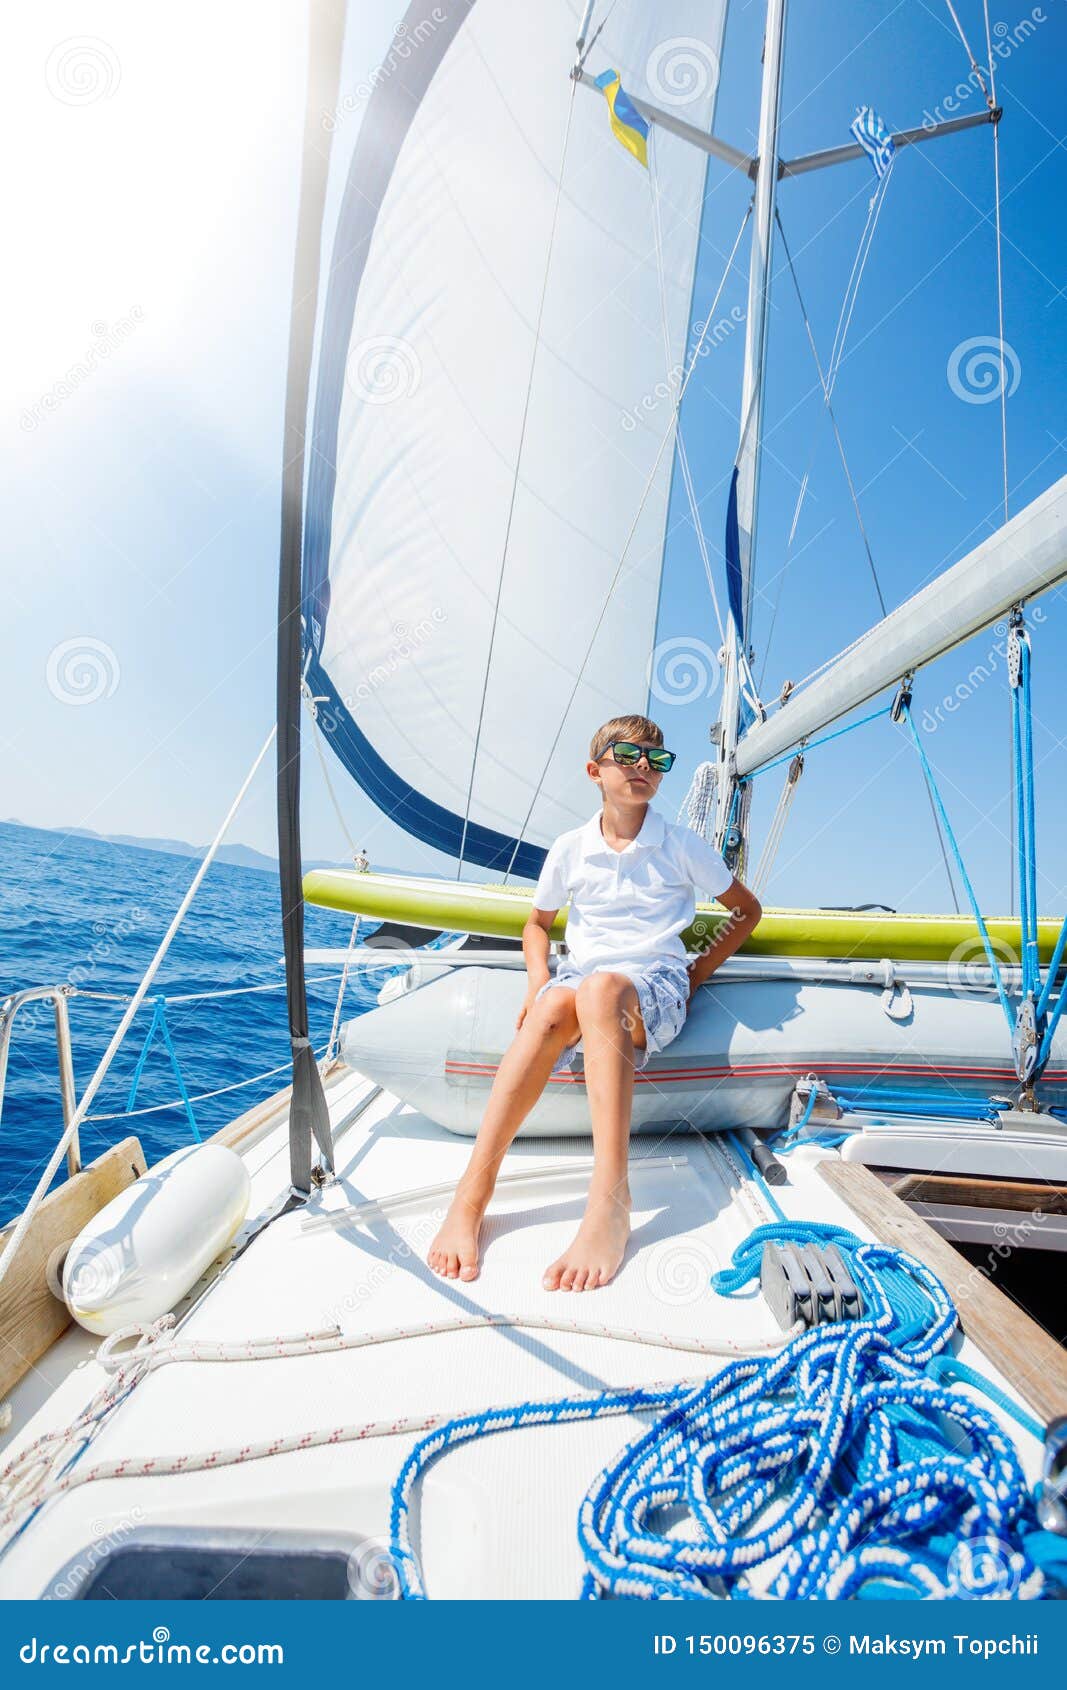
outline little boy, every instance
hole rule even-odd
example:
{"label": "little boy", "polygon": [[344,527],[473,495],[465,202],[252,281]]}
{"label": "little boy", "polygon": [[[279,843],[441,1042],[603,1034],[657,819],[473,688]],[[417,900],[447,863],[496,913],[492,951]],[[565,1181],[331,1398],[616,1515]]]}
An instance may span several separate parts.
{"label": "little boy", "polygon": [[[629,1234],[628,1148],[634,1072],[679,1034],[695,991],[755,928],[763,911],[756,897],[733,876],[718,851],[688,827],[667,823],[649,804],[674,760],[656,723],[634,714],[606,722],[592,739],[587,774],[600,791],[601,809],[586,825],[561,835],[547,853],[522,939],[529,982],[514,1041],[500,1063],[468,1166],[426,1259],[438,1275],[469,1281],[478,1275],[478,1234],[501,1161],[554,1069],[568,1065],[581,1040],[594,1146],[594,1167],[583,1221],[571,1246],[547,1269],[543,1282],[546,1289],[590,1290],[608,1283],[621,1265]],[[690,965],[679,934],[694,920],[696,893],[707,892],[732,912],[707,950]],[[549,975],[549,933],[556,915],[569,898],[566,959]]]}

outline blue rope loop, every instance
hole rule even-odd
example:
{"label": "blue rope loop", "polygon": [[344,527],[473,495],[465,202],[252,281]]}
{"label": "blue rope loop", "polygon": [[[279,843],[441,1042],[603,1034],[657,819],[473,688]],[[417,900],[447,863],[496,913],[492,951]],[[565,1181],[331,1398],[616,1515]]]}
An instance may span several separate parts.
{"label": "blue rope loop", "polygon": [[803,741],[794,749],[752,771],[741,779],[741,784],[767,772],[792,759],[796,755],[806,755],[811,750],[888,714],[888,710],[883,706],[852,722],[810,741]]}
{"label": "blue rope loop", "polygon": [[153,1000],[153,1015],[140,1053],[136,1063],[127,1098],[125,1114],[132,1114],[135,1108],[140,1083],[150,1050],[158,1032],[162,1041],[177,1083],[181,1101],[195,1142],[202,1142],[202,1136],[175,1049],[166,1015],[167,997],[163,994],[157,994]]}
{"label": "blue rope loop", "polygon": [[[863,1242],[845,1228],[824,1223],[779,1221],[756,1229],[711,1284],[720,1295],[733,1296],[757,1278],[767,1242],[832,1243],[842,1252],[864,1296],[864,1318],[805,1331],[768,1357],[743,1357],[695,1385],[604,1392],[468,1415],[435,1429],[415,1445],[401,1469],[392,1494],[391,1553],[402,1597],[422,1600],[426,1594],[408,1534],[413,1487],[432,1461],[457,1444],[501,1430],[652,1411],[657,1417],[598,1474],[579,1508],[577,1532],[585,1567],[581,1599],[742,1599],[765,1593],[787,1600],[877,1596],[1037,1598],[1046,1592],[1044,1568],[1064,1553],[1039,1532],[1018,1454],[996,1418],[936,1370],[957,1330],[957,1314],[942,1283],[924,1264],[888,1246]],[[957,1378],[1002,1397],[960,1364]],[[672,1529],[685,1516],[686,1536]]]}

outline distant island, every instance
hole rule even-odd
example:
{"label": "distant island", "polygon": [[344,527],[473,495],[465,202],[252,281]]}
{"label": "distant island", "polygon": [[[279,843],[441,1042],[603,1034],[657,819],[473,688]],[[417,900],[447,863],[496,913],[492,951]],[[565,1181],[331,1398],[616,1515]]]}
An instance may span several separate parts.
{"label": "distant island", "polygon": [[[35,829],[117,845],[150,850],[185,858],[201,859],[207,850],[207,845],[197,846],[185,841],[163,838],[103,834],[81,827]],[[279,866],[277,859],[246,845],[235,843],[221,845],[215,860],[220,863],[252,869],[277,875]],[[330,868],[351,867],[351,863],[319,859],[304,859],[304,870]],[[33,827],[17,818],[5,818],[5,825]],[[379,871],[388,873],[405,872],[383,867]]]}

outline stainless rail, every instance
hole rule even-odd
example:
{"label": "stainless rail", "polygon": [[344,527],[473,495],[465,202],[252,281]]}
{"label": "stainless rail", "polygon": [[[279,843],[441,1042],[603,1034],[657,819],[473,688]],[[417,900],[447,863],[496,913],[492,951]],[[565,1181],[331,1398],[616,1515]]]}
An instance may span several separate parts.
{"label": "stainless rail", "polygon": [[[68,999],[76,988],[64,985],[26,988],[0,1001],[0,1118],[2,1114],[6,1086],[7,1068],[13,1028],[19,1012],[32,1002],[50,1001],[53,1007],[55,1027],[59,1083],[62,1104],[64,1129],[68,1128],[75,1111],[75,1088],[68,1005]],[[80,1173],[82,1166],[79,1137],[75,1130],[67,1149],[68,1176]]]}

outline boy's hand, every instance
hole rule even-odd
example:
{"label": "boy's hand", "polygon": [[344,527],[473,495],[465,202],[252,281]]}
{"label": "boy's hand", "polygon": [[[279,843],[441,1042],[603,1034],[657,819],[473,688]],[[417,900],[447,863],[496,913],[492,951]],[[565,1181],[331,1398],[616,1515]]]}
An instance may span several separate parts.
{"label": "boy's hand", "polygon": [[720,925],[712,942],[689,966],[690,988],[687,1010],[691,1005],[699,987],[707,982],[721,964],[737,950],[758,924],[762,914],[762,906],[754,894],[735,878],[724,892],[717,895],[717,900],[728,912],[728,920]]}

